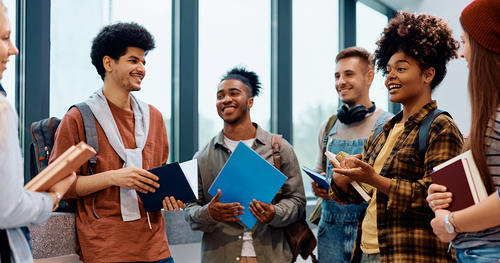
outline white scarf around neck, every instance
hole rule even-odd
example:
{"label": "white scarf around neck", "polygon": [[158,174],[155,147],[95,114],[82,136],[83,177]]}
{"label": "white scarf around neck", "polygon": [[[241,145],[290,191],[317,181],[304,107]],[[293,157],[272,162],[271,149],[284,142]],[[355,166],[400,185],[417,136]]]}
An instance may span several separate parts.
{"label": "white scarf around neck", "polygon": [[[139,100],[130,94],[131,100],[131,104],[134,115],[135,123],[135,139],[137,148],[133,149],[126,149],[124,145],[119,131],[109,106],[106,98],[103,93],[102,88],[92,94],[86,102],[89,106],[95,117],[103,129],[110,144],[115,151],[124,162],[124,167],[135,167],[142,168],[142,151],[145,145],[148,136],[150,115],[149,110],[149,105]],[[133,221],[141,218],[136,190],[120,187],[120,204],[122,217],[123,221]]]}

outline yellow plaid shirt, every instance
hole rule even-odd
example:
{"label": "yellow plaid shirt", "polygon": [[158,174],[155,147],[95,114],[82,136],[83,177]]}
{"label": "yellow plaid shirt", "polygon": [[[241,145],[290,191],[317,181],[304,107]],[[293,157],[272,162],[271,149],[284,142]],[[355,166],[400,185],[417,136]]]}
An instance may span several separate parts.
{"label": "yellow plaid shirt", "polygon": [[[452,262],[451,254],[447,252],[448,245],[441,242],[433,233],[430,222],[434,215],[426,201],[427,189],[431,182],[430,174],[435,166],[461,153],[463,141],[461,133],[452,119],[445,115],[439,115],[432,124],[429,131],[429,145],[423,161],[417,153],[418,133],[420,126],[429,112],[437,108],[436,102],[432,101],[412,116],[405,122],[402,134],[398,137],[390,156],[385,162],[381,171],[380,175],[391,179],[389,196],[377,190],[377,224],[381,263],[408,262]],[[402,111],[383,126],[383,131],[373,140],[373,133],[365,143],[362,159],[373,167],[375,161],[395,123],[399,122],[402,118]],[[346,193],[332,183],[330,194],[337,201],[347,203],[362,202],[354,192]],[[358,246],[354,248],[353,259],[356,254],[361,252]]]}

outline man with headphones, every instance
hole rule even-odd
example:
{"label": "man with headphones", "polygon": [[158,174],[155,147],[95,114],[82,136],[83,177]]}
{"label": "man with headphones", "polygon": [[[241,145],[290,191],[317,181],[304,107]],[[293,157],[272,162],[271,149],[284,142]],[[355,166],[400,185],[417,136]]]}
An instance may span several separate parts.
{"label": "man with headphones", "polygon": [[[363,48],[355,47],[350,47],[343,50],[336,56],[335,87],[338,94],[344,105],[321,126],[318,138],[319,149],[316,167],[317,172],[326,173],[327,178],[332,178],[332,165],[324,156],[325,150],[336,154],[340,151],[353,155],[362,153],[364,144],[372,132],[377,126],[385,123],[393,115],[381,109],[377,109],[375,105],[369,98],[369,89],[374,77],[374,61],[372,55]],[[319,262],[350,262],[352,251],[356,237],[359,214],[367,208],[367,203],[342,205],[334,201],[328,196],[328,192],[313,181],[312,186],[314,192],[317,197],[323,198],[321,216],[318,231],[318,256]]]}

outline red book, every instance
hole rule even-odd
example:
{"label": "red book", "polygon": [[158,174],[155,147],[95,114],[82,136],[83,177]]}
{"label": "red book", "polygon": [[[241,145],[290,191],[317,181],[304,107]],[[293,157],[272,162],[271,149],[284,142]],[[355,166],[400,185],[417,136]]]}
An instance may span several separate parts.
{"label": "red book", "polygon": [[435,167],[431,177],[433,183],[443,185],[447,187],[447,191],[453,193],[452,202],[447,209],[451,211],[455,211],[463,209],[478,203],[487,197],[487,193],[477,168],[474,162],[471,152],[467,151],[458,156],[453,158],[442,164]]}
{"label": "red book", "polygon": [[466,208],[475,204],[474,199],[471,192],[464,167],[461,158],[443,168],[432,173],[431,176],[433,183],[443,185],[447,187],[447,191],[453,193],[452,202],[447,210],[454,211],[460,210]]}

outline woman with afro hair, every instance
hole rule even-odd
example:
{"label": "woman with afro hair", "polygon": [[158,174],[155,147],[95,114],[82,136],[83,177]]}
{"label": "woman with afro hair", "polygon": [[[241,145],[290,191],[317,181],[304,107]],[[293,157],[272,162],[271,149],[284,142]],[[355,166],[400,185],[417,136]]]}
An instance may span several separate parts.
{"label": "woman with afro hair", "polygon": [[[383,71],[386,77],[385,84],[389,92],[391,102],[402,103],[403,109],[382,127],[374,131],[365,145],[361,160],[351,157],[344,160],[339,167],[335,168],[331,196],[341,202],[346,195],[354,195],[344,186],[350,182],[356,180],[373,186],[373,193],[364,217],[361,218],[360,227],[353,255],[353,262],[450,262],[452,259],[446,244],[441,242],[433,233],[430,222],[434,215],[426,202],[427,190],[431,182],[430,174],[435,166],[461,153],[463,140],[458,128],[450,117],[445,114],[438,115],[433,119],[438,104],[431,99],[431,93],[445,77],[447,61],[457,57],[458,42],[453,39],[451,31],[443,20],[433,16],[424,14],[417,15],[401,11],[396,17],[391,20],[377,43],[378,47],[375,53],[377,69]],[[425,151],[419,151],[419,131],[427,116],[432,121],[427,136],[429,142]]]}

